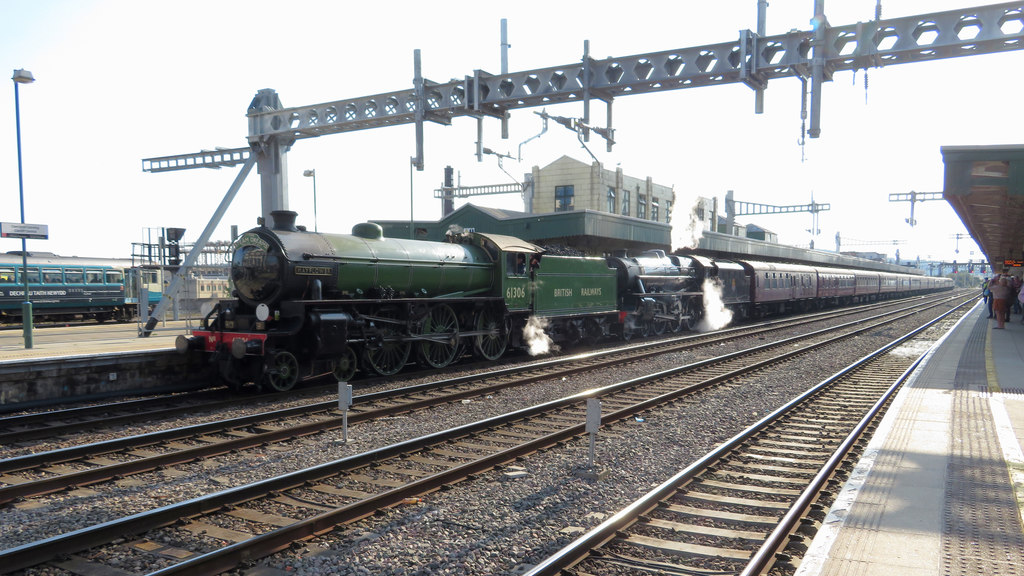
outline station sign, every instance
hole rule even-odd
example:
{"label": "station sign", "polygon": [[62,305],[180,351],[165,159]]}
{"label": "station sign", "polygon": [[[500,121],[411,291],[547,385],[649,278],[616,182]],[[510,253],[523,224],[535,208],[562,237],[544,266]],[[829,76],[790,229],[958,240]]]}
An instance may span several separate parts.
{"label": "station sign", "polygon": [[48,239],[48,226],[41,224],[15,223],[6,222],[0,222],[0,237],[7,238],[13,238],[36,239],[43,240]]}
{"label": "station sign", "polygon": [[1024,267],[1024,260],[1016,259],[1005,259],[1003,263],[1004,267],[1010,268],[1011,267]]}

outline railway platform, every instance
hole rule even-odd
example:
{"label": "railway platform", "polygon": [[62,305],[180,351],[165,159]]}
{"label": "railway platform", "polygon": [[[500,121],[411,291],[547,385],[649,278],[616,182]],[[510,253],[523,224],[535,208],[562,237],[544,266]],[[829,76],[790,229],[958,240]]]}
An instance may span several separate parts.
{"label": "railway platform", "polygon": [[936,344],[894,401],[857,466],[816,535],[797,572],[797,576],[868,576],[999,575],[1024,574],[1024,419],[1024,325],[1016,314],[1002,331],[987,316],[987,310],[980,302],[944,339]]}
{"label": "railway platform", "polygon": [[33,348],[25,349],[22,329],[0,329],[0,413],[52,405],[67,401],[100,400],[133,394],[166,393],[193,389],[210,385],[206,364],[197,358],[188,359],[175,351],[175,341],[178,335],[187,333],[186,321],[165,322],[149,338],[139,338],[136,324],[99,324],[76,326],[45,326],[33,331]]}
{"label": "railway platform", "polygon": [[164,323],[147,338],[139,338],[137,324],[103,324],[65,327],[51,326],[34,330],[34,340],[32,349],[25,349],[23,333],[20,328],[0,331],[0,363],[30,359],[62,358],[115,353],[167,350],[174,350],[176,335],[185,334],[189,327],[185,321],[169,321]]}

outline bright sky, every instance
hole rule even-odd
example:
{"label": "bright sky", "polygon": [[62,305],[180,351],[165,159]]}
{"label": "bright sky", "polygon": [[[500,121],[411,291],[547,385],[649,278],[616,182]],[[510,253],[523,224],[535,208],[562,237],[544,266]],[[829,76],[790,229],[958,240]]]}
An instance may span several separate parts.
{"label": "bright sky", "polygon": [[[26,222],[49,225],[50,240],[29,242],[29,249],[66,255],[125,257],[150,228],[185,227],[185,242],[195,241],[236,175],[237,168],[151,174],[140,171],[143,158],[246,145],[246,109],[259,88],[275,88],[286,108],[411,88],[414,49],[421,49],[425,77],[439,82],[472,74],[475,69],[500,73],[500,19],[507,18],[512,72],[579,62],[587,39],[595,59],[734,40],[740,29],[756,29],[756,0],[705,2],[631,1],[474,3],[454,1],[430,9],[420,1],[371,4],[323,1],[236,1],[38,0],[0,2],[0,70],[30,69],[37,82],[20,86]],[[823,92],[822,137],[800,148],[800,82],[792,78],[770,82],[763,115],[754,115],[754,93],[742,83],[618,98],[614,105],[617,144],[610,154],[598,137],[589,146],[606,167],[675,187],[678,195],[723,196],[733,189],[737,200],[782,205],[827,202],[832,211],[821,213],[816,247],[834,250],[837,230],[844,248],[894,253],[894,246],[854,246],[853,241],[907,241],[899,247],[903,258],[978,260],[982,255],[972,240],[955,238],[966,231],[946,201],[917,203],[915,229],[905,224],[910,204],[888,202],[889,193],[942,191],[941,146],[1019,144],[1022,131],[1019,78],[1024,54],[1015,52],[888,67],[859,74],[839,73]],[[299,140],[288,155],[290,206],[313,229],[312,181],[302,171],[316,168],[319,230],[346,233],[366,219],[410,218],[410,157],[415,154],[414,127],[406,125]],[[476,121],[458,117],[450,127],[427,123],[424,171],[412,175],[415,218],[439,219],[441,208],[432,191],[442,183],[444,165],[454,165],[464,186],[511,182],[492,156],[475,161]],[[19,220],[13,82],[0,95],[0,221]],[[504,160],[504,168],[519,180],[533,165],[543,166],[566,154],[589,163],[574,134],[552,122],[546,134],[524,146],[522,162]],[[502,141],[497,120],[485,121],[484,146],[515,155],[520,143],[541,131],[541,121],[530,108],[512,111],[509,140]],[[259,180],[254,170],[213,238],[227,241],[231,223],[248,230],[259,215]],[[768,9],[767,34],[809,28],[813,0],[773,0]],[[810,214],[761,216],[748,220],[778,233],[784,243],[808,245]],[[983,4],[966,0],[885,0],[882,17],[906,16]],[[834,26],[873,19],[876,0],[828,0],[825,12]],[[522,210],[518,195],[476,197],[474,203]],[[582,103],[548,107],[552,115],[582,117]],[[593,124],[603,125],[604,102],[592,104]],[[20,250],[20,240],[0,240],[0,251]]]}

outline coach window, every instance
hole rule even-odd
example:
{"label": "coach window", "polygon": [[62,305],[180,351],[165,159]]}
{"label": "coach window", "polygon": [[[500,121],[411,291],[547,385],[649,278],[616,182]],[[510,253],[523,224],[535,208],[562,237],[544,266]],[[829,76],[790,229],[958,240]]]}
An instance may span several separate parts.
{"label": "coach window", "polygon": [[113,270],[109,270],[105,272],[106,278],[106,284],[123,284],[123,273],[119,271]]}
{"label": "coach window", "polygon": [[82,269],[73,269],[69,268],[65,270],[65,277],[66,283],[71,284],[79,284],[83,283],[84,274]]}
{"label": "coach window", "polygon": [[85,273],[86,279],[86,284],[103,284],[103,274],[101,270],[93,270],[87,269]]}
{"label": "coach window", "polygon": [[59,284],[63,283],[63,277],[62,273],[60,269],[43,269],[42,271],[43,283],[50,284]]}
{"label": "coach window", "polygon": [[11,284],[16,283],[15,273],[13,268],[0,268],[0,283]]}
{"label": "coach window", "polygon": [[[40,280],[40,272],[39,268],[33,267],[28,268],[28,273],[27,277],[29,283],[33,283],[38,284]],[[23,268],[18,266],[17,270],[19,278],[19,283],[23,283],[25,280],[23,274]]]}

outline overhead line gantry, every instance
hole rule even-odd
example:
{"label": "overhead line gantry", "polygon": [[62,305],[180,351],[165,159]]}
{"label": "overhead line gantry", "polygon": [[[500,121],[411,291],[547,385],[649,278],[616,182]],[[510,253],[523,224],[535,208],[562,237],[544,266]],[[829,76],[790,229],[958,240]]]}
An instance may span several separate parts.
{"label": "overhead line gantry", "polygon": [[[423,77],[420,51],[415,49],[413,86],[390,92],[285,109],[274,89],[260,89],[248,108],[248,143],[253,155],[244,161],[243,171],[254,158],[261,178],[262,216],[268,224],[272,223],[271,211],[287,209],[286,152],[295,141],[329,134],[415,123],[416,155],[410,159],[417,170],[424,170],[423,128],[427,121],[448,125],[456,116],[491,117],[507,120],[510,110],[572,102],[583,103],[582,125],[590,127],[590,104],[595,98],[607,104],[605,133],[612,134],[612,103],[616,97],[742,82],[755,91],[755,112],[762,112],[763,92],[771,79],[798,78],[810,87],[810,137],[819,138],[822,86],[838,72],[1024,49],[1024,1],[1011,2],[911,16],[832,26],[824,14],[824,0],[815,0],[811,30],[793,30],[783,34],[765,35],[766,0],[758,0],[758,32],[742,29],[734,40],[685,48],[602,59],[591,58],[587,42],[581,62],[496,75],[478,69],[460,79],[437,83]],[[169,299],[167,292],[144,331],[148,336]],[[184,273],[183,267],[167,290],[172,294]],[[151,165],[160,157],[142,161]],[[584,129],[585,141],[591,130]]]}

